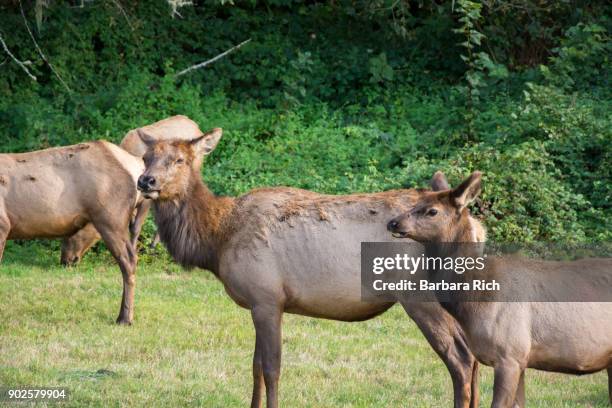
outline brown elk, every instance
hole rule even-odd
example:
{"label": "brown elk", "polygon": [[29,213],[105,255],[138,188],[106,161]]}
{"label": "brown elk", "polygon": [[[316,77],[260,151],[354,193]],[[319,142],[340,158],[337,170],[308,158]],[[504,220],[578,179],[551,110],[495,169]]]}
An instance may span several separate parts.
{"label": "brown elk", "polygon": [[[145,196],[154,200],[154,216],[162,241],[176,261],[184,266],[208,269],[223,283],[228,294],[239,305],[250,310],[256,332],[253,366],[254,382],[251,407],[261,407],[265,387],[267,407],[278,407],[278,383],[281,365],[281,321],[284,312],[343,321],[360,321],[372,318],[386,311],[394,302],[365,303],[361,298],[360,253],[361,241],[393,241],[385,229],[383,222],[411,207],[423,193],[418,190],[396,190],[379,193],[336,196],[285,187],[256,189],[238,198],[216,197],[202,182],[200,170],[205,155],[213,151],[222,135],[222,129],[215,129],[192,141],[157,141],[141,131],[141,137],[149,146],[144,158],[146,170],[139,179],[138,186]],[[462,332],[449,314],[437,302],[409,303],[404,301],[403,306],[449,369],[453,382],[456,408],[477,407],[477,364],[465,344]],[[433,185],[446,183],[439,177]]]}
{"label": "brown elk", "polygon": [[[160,140],[177,139],[190,140],[203,134],[196,123],[184,115],[176,115],[140,128],[152,137]],[[66,265],[77,265],[87,250],[100,240],[100,235],[91,223],[73,235],[64,239],[61,250],[61,264]],[[141,140],[138,134],[138,129],[133,129],[126,134],[119,146],[134,156],[141,158],[146,151],[146,146]],[[136,242],[150,207],[150,201],[146,200],[140,204],[131,226],[131,232],[134,239],[134,247],[136,247]],[[157,243],[157,234],[153,242]]]}
{"label": "brown elk", "polygon": [[142,161],[109,142],[100,141],[21,154],[0,154],[0,261],[7,240],[16,239],[53,238],[70,236],[90,224],[99,231],[105,243],[120,266],[123,277],[123,294],[119,316],[116,322],[127,324],[132,322],[135,284],[135,271],[137,259],[130,236],[129,226],[133,211],[139,200],[139,193],[136,188],[137,179],[144,167]]}
{"label": "brown elk", "polygon": [[[607,369],[609,378],[612,374],[612,303],[598,302],[509,302],[481,301],[463,302],[457,299],[445,299],[442,306],[458,320],[466,335],[469,347],[479,361],[494,368],[494,391],[492,407],[509,408],[515,399],[524,399],[524,375],[526,368],[577,374],[585,374]],[[412,239],[425,244],[426,250],[443,256],[456,255],[451,248],[441,243],[470,242],[475,230],[467,207],[479,194],[481,187],[481,173],[475,172],[459,186],[451,190],[424,193],[409,211],[389,221],[388,228],[396,237]],[[566,286],[570,294],[576,286],[586,288],[590,294],[609,292],[612,284],[610,277],[612,262],[607,258],[560,262],[546,261],[508,257],[495,257],[487,261],[484,270],[471,270],[471,278],[494,279],[499,282],[516,282],[515,275],[520,272],[522,285],[544,298],[553,279],[552,274],[566,269],[576,280],[555,283]],[[427,271],[432,279],[449,282],[462,282],[465,278],[450,270]],[[590,280],[584,275],[597,276],[598,280]],[[610,398],[612,403],[612,388],[609,388]]]}

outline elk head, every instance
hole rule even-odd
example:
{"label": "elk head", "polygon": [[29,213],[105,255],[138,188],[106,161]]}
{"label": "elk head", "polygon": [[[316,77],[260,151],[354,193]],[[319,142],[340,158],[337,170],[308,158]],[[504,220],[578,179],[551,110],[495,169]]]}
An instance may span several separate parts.
{"label": "elk head", "polygon": [[222,135],[222,129],[215,128],[192,140],[159,140],[138,129],[139,138],[147,145],[147,150],[143,158],[146,167],[144,173],[138,178],[138,189],[143,193],[144,197],[156,200],[174,200],[184,198],[189,192],[189,188],[195,177],[200,180],[200,170],[204,157],[214,150]]}
{"label": "elk head", "polygon": [[[449,189],[445,179],[437,172],[432,181],[432,187],[434,191],[425,193],[412,209],[391,220],[387,225],[387,229],[396,237],[412,239],[419,242],[482,242],[485,237],[480,238],[482,228],[478,222],[471,217],[467,206],[479,195],[481,188],[481,172],[474,172],[462,183],[454,189]],[[435,191],[442,188],[444,191]]]}

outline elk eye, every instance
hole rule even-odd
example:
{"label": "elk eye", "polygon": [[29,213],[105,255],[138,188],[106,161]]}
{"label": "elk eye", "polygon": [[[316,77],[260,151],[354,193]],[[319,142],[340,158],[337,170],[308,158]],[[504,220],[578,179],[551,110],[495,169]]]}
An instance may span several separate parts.
{"label": "elk eye", "polygon": [[181,164],[184,163],[184,159],[182,158],[178,158],[176,161],[177,164]]}
{"label": "elk eye", "polygon": [[432,217],[436,215],[437,215],[438,211],[437,209],[433,208],[432,208],[427,211],[427,215]]}

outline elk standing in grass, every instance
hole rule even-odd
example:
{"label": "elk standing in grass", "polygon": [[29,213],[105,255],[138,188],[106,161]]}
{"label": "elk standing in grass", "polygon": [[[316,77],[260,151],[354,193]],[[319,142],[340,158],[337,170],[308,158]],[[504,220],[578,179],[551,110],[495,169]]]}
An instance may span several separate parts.
{"label": "elk standing in grass", "polygon": [[[281,365],[281,320],[284,312],[343,321],[362,321],[381,314],[392,306],[394,302],[367,303],[361,300],[360,245],[362,241],[391,241],[383,222],[411,207],[423,193],[417,190],[397,190],[380,193],[339,196],[325,195],[303,190],[283,187],[258,189],[238,198],[218,197],[211,193],[201,180],[200,168],[204,157],[215,148],[222,134],[221,129],[214,129],[200,138],[189,141],[157,141],[142,132],[141,137],[150,146],[144,156],[146,171],[139,179],[138,186],[145,196],[154,200],[154,216],[162,241],[177,262],[187,267],[198,267],[210,270],[220,279],[230,297],[239,305],[250,310],[256,332],[253,366],[254,383],[251,406],[260,408],[265,387],[267,407],[278,407],[278,383]],[[436,302],[424,303],[403,303],[403,307],[417,324],[452,374],[456,408],[477,407],[477,364],[465,344],[461,330],[451,316]],[[437,178],[433,184],[444,182]]]}
{"label": "elk standing in grass", "polygon": [[[524,374],[526,368],[577,374],[585,374],[607,369],[609,377],[612,373],[612,303],[598,302],[461,302],[454,298],[445,299],[442,304],[460,323],[466,335],[471,350],[480,362],[494,367],[494,393],[492,406],[496,408],[509,408],[517,396],[524,393]],[[397,237],[409,238],[425,244],[426,250],[439,256],[466,256],[466,251],[443,243],[470,242],[475,232],[467,207],[480,193],[481,175],[476,171],[456,189],[444,191],[424,193],[412,209],[390,221],[387,228]],[[572,293],[580,287],[596,299],[605,299],[612,287],[612,263],[610,259],[589,259],[567,262],[558,262],[508,258],[488,259],[484,270],[472,270],[470,279],[483,278],[525,287],[517,288],[518,294],[531,289],[531,296],[544,299],[551,285],[564,285],[562,293]],[[462,282],[467,278],[450,270],[428,271],[431,278],[437,281]],[[573,278],[562,282],[558,281],[559,271],[567,271]],[[612,383],[609,378],[609,395],[612,403]],[[474,250],[474,246],[468,246],[468,255]],[[520,280],[512,279],[518,275]]]}
{"label": "elk standing in grass", "polygon": [[90,223],[99,231],[106,245],[119,264],[123,277],[123,295],[117,323],[131,324],[133,316],[135,273],[137,259],[129,232],[129,226],[133,211],[139,200],[136,182],[144,167],[142,161],[110,143],[101,141],[20,154],[0,154],[0,261],[7,240],[14,239],[52,238],[71,236]]}
{"label": "elk standing in grass", "polygon": [[[178,139],[189,140],[201,136],[202,132],[194,121],[183,115],[176,115],[140,128],[129,131],[122,140],[120,147],[140,159],[146,151],[146,146],[141,140],[138,134],[139,129],[143,130],[149,135],[159,140]],[[78,264],[87,250],[100,240],[100,235],[96,230],[93,224],[89,223],[73,235],[63,240],[61,252],[61,264],[66,265],[74,265]],[[136,248],[137,240],[150,207],[150,200],[144,200],[139,206],[131,226],[134,247]],[[157,243],[158,235],[156,235],[152,245]]]}

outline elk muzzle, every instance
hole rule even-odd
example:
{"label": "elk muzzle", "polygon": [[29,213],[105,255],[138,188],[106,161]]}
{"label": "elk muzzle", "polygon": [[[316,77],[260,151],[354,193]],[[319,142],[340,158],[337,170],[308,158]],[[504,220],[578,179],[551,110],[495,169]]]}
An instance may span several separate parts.
{"label": "elk muzzle", "polygon": [[157,182],[155,177],[144,174],[139,177],[137,184],[137,187],[143,194],[145,198],[154,199],[158,198],[159,194],[159,189],[157,189]]}
{"label": "elk muzzle", "polygon": [[402,225],[402,221],[409,217],[408,213],[399,216],[395,218],[388,222],[387,226],[387,230],[392,233],[393,236],[397,238],[409,238],[408,232],[403,231]]}

